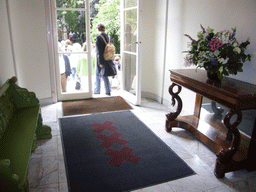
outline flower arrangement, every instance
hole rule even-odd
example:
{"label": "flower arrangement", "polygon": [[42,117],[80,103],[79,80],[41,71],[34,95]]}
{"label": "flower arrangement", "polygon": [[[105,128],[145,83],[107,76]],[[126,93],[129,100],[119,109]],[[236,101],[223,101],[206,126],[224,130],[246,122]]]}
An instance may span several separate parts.
{"label": "flower arrangement", "polygon": [[201,24],[202,31],[198,32],[197,36],[198,40],[197,41],[190,37],[189,35],[185,34],[192,42],[189,46],[190,50],[183,52],[188,53],[185,58],[185,66],[195,65],[200,68],[205,68],[206,71],[210,73],[210,75],[217,73],[219,80],[222,80],[224,75],[228,76],[231,74],[237,74],[237,72],[242,72],[243,63],[248,60],[251,61],[251,54],[246,54],[245,51],[247,47],[250,43],[248,37],[246,41],[239,44],[235,37],[236,33],[236,28],[232,28],[232,31],[225,30],[220,32],[214,33],[214,29],[209,28],[209,27],[205,30]]}

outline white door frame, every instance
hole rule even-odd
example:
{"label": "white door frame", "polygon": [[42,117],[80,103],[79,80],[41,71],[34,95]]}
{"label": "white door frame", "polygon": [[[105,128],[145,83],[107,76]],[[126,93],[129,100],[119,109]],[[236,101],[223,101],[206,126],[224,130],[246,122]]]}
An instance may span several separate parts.
{"label": "white door frame", "polygon": [[[124,0],[121,0],[120,8],[121,12],[121,55],[122,65],[124,64],[125,66],[124,56],[125,52],[126,54],[135,55],[136,57],[136,86],[135,95],[125,90],[124,91],[125,73],[125,67],[126,66],[122,67],[122,94],[120,95],[130,102],[135,105],[140,105],[141,103],[141,68],[142,70],[141,62],[142,64],[140,55],[141,51],[140,52],[141,46],[141,38],[140,33],[141,35],[141,31],[140,22],[141,24],[140,15],[140,5],[139,0],[137,0],[137,6],[132,7],[128,8],[124,8]],[[124,18],[124,11],[130,10],[132,9],[137,9],[137,33],[138,31],[137,37],[136,44],[136,52],[129,52],[124,50],[124,29],[125,31],[124,23],[125,25]]]}
{"label": "white door frame", "polygon": [[[52,11],[53,35],[53,40],[54,56],[55,72],[56,79],[55,77],[56,82],[57,98],[58,101],[68,100],[72,100],[90,98],[92,97],[92,80],[91,59],[91,51],[90,24],[90,4],[89,0],[85,0],[86,4],[86,5],[84,9],[78,8],[56,8],[56,2],[55,0],[51,0]],[[56,14],[57,10],[76,11],[85,11],[86,15],[86,22],[85,20],[86,26],[86,34],[87,50],[81,54],[86,54],[87,54],[88,64],[88,82],[89,90],[88,92],[70,93],[62,93],[61,90],[60,74],[59,70],[58,51],[58,40],[57,27]],[[72,52],[72,54],[80,54],[82,53],[80,52]]]}

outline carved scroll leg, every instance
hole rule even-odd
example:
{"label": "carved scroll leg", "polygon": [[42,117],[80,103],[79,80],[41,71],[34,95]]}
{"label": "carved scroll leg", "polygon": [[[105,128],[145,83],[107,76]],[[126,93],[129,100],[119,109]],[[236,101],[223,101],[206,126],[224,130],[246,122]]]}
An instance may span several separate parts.
{"label": "carved scroll leg", "polygon": [[[236,163],[233,161],[233,157],[238,150],[239,149],[240,141],[240,133],[237,127],[240,123],[242,120],[242,115],[241,111],[236,111],[230,110],[228,114],[226,115],[224,119],[224,123],[228,129],[228,132],[232,134],[232,141],[231,141],[229,149],[225,150],[223,150],[217,154],[217,157],[215,169],[214,173],[216,177],[221,178],[223,178],[224,177],[226,172],[231,172],[229,171],[237,170],[237,167],[235,167]],[[236,121],[232,124],[230,122],[231,117],[236,114],[238,116],[237,117]],[[233,167],[231,166],[234,165]]]}
{"label": "carved scroll leg", "polygon": [[212,101],[211,103],[211,107],[213,111],[216,115],[221,115],[224,111],[224,109],[220,107],[218,107],[216,106],[216,102]]}
{"label": "carved scroll leg", "polygon": [[[216,102],[212,101],[211,104],[212,111],[216,114],[216,115],[221,116],[224,111],[224,108],[220,107],[218,107],[216,106]],[[227,141],[231,142],[232,140],[232,133],[230,130],[227,134],[227,136],[226,141]]]}
{"label": "carved scroll leg", "polygon": [[52,138],[51,129],[49,126],[43,125],[42,124],[42,120],[41,113],[39,113],[38,121],[37,126],[36,132],[37,138],[38,140],[43,139],[50,139]]}
{"label": "carved scroll leg", "polygon": [[255,171],[256,169],[256,163],[255,165],[256,159],[255,153],[256,149],[256,120],[255,118],[254,125],[252,133],[250,142],[249,146],[248,157],[248,164],[247,162],[246,167],[247,171]]}
{"label": "carved scroll leg", "polygon": [[[167,118],[166,123],[166,131],[169,132],[172,130],[172,126],[171,126],[170,122],[176,119],[180,113],[182,109],[182,101],[178,94],[181,92],[181,86],[178,85],[174,83],[172,83],[172,84],[169,88],[169,92],[172,97],[172,106],[175,106],[177,100],[178,104],[176,112],[171,112],[166,115]],[[178,88],[177,92],[174,92],[173,89],[176,85]]]}

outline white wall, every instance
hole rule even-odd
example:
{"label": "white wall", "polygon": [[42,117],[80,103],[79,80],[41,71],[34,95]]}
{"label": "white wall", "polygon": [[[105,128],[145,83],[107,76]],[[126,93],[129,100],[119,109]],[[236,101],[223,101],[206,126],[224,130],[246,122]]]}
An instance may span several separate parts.
{"label": "white wall", "polygon": [[[167,48],[166,64],[168,69],[183,68],[184,61],[182,57],[186,56],[179,53],[188,49],[187,44],[190,40],[182,34],[188,34],[196,39],[197,32],[201,30],[200,25],[201,24],[206,28],[209,26],[215,30],[215,32],[236,27],[237,27],[237,32],[236,36],[239,42],[244,41],[249,37],[251,38],[251,43],[248,47],[248,53],[256,53],[256,47],[255,43],[256,39],[256,25],[254,20],[256,17],[256,0],[217,0],[213,1],[197,0],[188,0],[178,1],[169,0],[169,11],[168,9],[169,16],[167,46],[172,46],[172,48]],[[251,62],[244,63],[243,72],[235,76],[230,77],[235,78],[251,83],[256,84],[256,78],[255,74],[256,70],[256,57],[253,57]],[[164,101],[170,101],[170,97],[168,93],[168,82],[170,77],[166,76],[165,81],[165,86]],[[193,93],[190,93],[185,91],[185,93],[181,94],[183,100],[190,97],[194,97]],[[190,101],[185,102],[184,106],[193,108],[189,102]]]}
{"label": "white wall", "polygon": [[[47,34],[45,20],[45,14],[44,1],[36,1],[25,0],[21,1],[9,1],[10,19],[13,44],[13,55],[15,59],[15,64],[17,73],[18,83],[21,87],[25,87],[30,91],[35,92],[39,99],[43,98],[47,98],[51,97],[51,88],[50,75],[48,55],[47,38]],[[8,38],[8,34],[4,39],[6,38],[4,45],[8,47],[0,51],[0,54],[5,54],[10,57],[12,56],[9,45]],[[11,66],[11,58],[9,62],[8,60],[3,61],[3,65],[7,67]],[[9,26],[5,24],[3,29],[5,32],[0,34],[8,33]],[[7,73],[6,76],[14,75],[11,68],[8,75]],[[6,9],[2,6],[0,7],[4,9],[2,14],[5,15]],[[0,76],[5,75],[5,73],[1,71]],[[2,55],[1,58],[2,61]]]}
{"label": "white wall", "polygon": [[140,13],[142,22],[141,25],[141,33],[142,43],[141,47],[142,71],[142,80],[141,84],[142,90],[142,96],[147,96],[160,101],[160,99],[162,96],[162,90],[164,65],[165,45],[165,38],[166,16],[166,6],[167,0],[155,0],[147,1],[149,0],[144,0],[140,2],[142,12]]}
{"label": "white wall", "polygon": [[[220,0],[216,1],[194,0],[185,0],[184,7],[184,33],[189,34],[196,39],[197,32],[201,30],[200,25],[201,24],[206,28],[209,26],[215,30],[215,32],[236,27],[237,27],[237,31],[236,36],[239,42],[245,41],[249,36],[251,39],[251,43],[248,47],[248,52],[256,52],[256,47],[255,43],[256,39],[256,26],[255,22],[256,14],[256,0]],[[241,80],[255,84],[256,82],[256,76],[254,75],[256,71],[256,57],[253,57],[251,62],[244,63],[244,72],[232,77],[233,78],[241,79]],[[183,44],[183,50],[187,49],[186,43],[189,41],[188,38],[184,37]]]}
{"label": "white wall", "polygon": [[171,97],[168,91],[170,84],[171,86],[170,75],[170,69],[176,69],[181,67],[182,59],[182,42],[183,24],[183,1],[179,0],[169,0],[168,3],[168,17],[167,28],[166,49],[166,56],[164,76],[165,76],[164,81],[164,92],[163,99],[164,97],[163,103],[168,106],[169,106],[169,102],[171,101]]}
{"label": "white wall", "polygon": [[0,58],[0,86],[8,79],[15,75],[14,67],[13,58],[11,47],[10,34],[8,20],[6,5],[6,1],[5,0],[1,0],[0,3],[0,33],[2,38],[1,39]]}
{"label": "white wall", "polygon": [[[151,94],[156,98],[162,97],[162,91],[164,91],[163,97],[165,102],[170,102],[170,96],[168,92],[168,88],[171,83],[169,69],[183,68],[183,56],[181,52],[187,49],[187,43],[189,40],[182,35],[186,33],[194,37],[200,29],[200,24],[206,27],[209,26],[213,28],[217,31],[233,27],[237,27],[237,37],[239,41],[244,41],[247,37],[251,37],[251,44],[249,47],[249,52],[256,52],[255,42],[256,38],[254,17],[256,18],[256,0],[218,0],[214,1],[196,0],[141,0],[142,12],[141,14],[143,23],[141,24],[142,30],[142,92]],[[0,3],[0,22],[1,26],[0,31],[5,36],[1,39],[1,43],[0,56],[0,84],[4,83],[6,79],[14,75],[16,69],[20,86],[25,86],[29,90],[36,93],[39,99],[50,98],[52,93],[47,41],[47,32],[45,20],[45,12],[44,1],[37,0],[33,1],[28,0],[16,1],[8,0],[10,7],[10,17],[12,34],[14,47],[14,55],[12,53],[8,21],[6,5],[6,1],[1,0]],[[234,77],[255,84],[256,60],[254,56],[252,61],[245,63],[243,72]],[[166,6],[168,1],[168,20],[166,46],[166,57],[164,58]],[[164,67],[164,59],[166,59],[166,62]],[[16,65],[12,62],[16,60]],[[161,88],[164,83],[164,89]],[[184,98],[188,97],[186,93]]]}

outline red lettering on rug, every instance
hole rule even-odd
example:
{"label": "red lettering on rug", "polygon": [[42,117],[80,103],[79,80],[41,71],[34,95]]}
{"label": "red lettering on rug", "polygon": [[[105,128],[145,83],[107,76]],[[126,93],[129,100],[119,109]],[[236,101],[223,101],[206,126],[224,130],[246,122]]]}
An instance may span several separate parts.
{"label": "red lettering on rug", "polygon": [[134,149],[133,148],[124,146],[120,151],[112,150],[114,149],[109,149],[103,153],[106,155],[113,157],[109,163],[109,164],[114,166],[119,167],[121,166],[123,162],[128,161],[135,164],[139,162],[141,158],[141,157],[136,156],[132,155],[131,154]]}
{"label": "red lettering on rug", "polygon": [[94,123],[89,126],[92,126],[97,128],[93,130],[93,132],[100,133],[101,133],[105,130],[113,131],[113,132],[118,129],[117,127],[113,127],[111,126],[113,123],[114,122],[106,121],[102,124],[98,123]]}
{"label": "red lettering on rug", "polygon": [[101,134],[96,137],[98,139],[103,140],[103,142],[99,145],[106,148],[112,147],[111,146],[115,143],[121,145],[125,145],[128,141],[129,140],[124,140],[119,138],[123,135],[120,133],[115,132],[110,135],[105,135]]}

